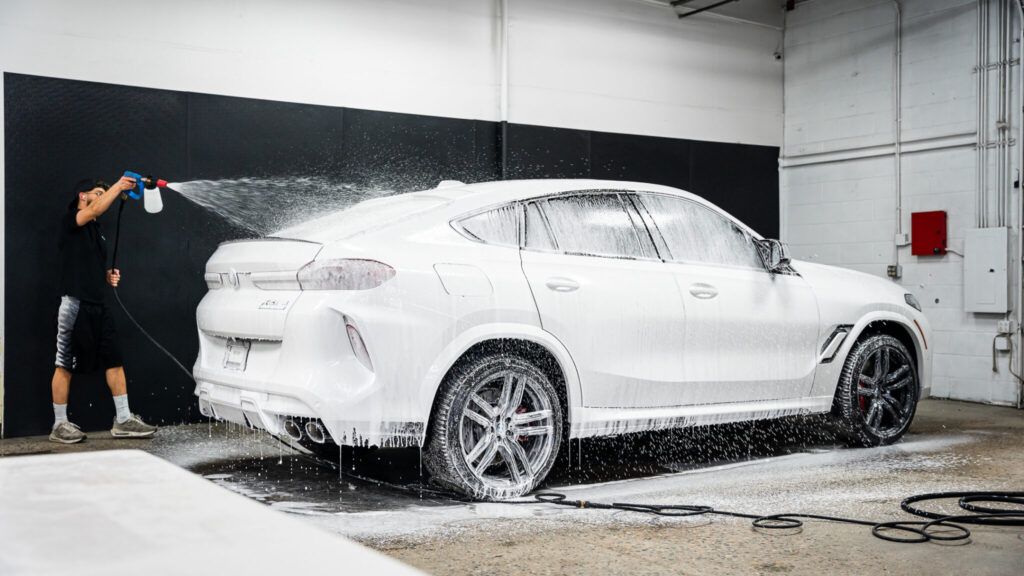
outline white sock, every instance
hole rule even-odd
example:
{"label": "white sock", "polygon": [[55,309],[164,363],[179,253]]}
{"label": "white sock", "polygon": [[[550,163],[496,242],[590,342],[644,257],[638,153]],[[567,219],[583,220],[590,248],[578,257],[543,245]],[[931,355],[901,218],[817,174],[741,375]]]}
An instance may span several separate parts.
{"label": "white sock", "polygon": [[53,403],[54,419],[53,429],[55,429],[62,423],[68,421],[67,416],[67,404],[59,404]]}
{"label": "white sock", "polygon": [[116,419],[117,423],[125,423],[131,416],[127,394],[122,394],[124,395],[113,396],[113,399],[116,411]]}

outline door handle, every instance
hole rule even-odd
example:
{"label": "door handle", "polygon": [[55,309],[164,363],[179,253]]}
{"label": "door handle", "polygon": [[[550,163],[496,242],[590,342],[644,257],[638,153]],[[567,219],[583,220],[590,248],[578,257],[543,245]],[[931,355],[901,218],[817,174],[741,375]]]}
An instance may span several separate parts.
{"label": "door handle", "polygon": [[557,292],[569,292],[577,290],[580,286],[579,283],[571,279],[563,277],[554,277],[547,279],[545,284],[550,289]]}
{"label": "door handle", "polygon": [[695,283],[690,286],[689,291],[694,297],[701,299],[712,299],[718,295],[718,291],[714,286],[704,283]]}

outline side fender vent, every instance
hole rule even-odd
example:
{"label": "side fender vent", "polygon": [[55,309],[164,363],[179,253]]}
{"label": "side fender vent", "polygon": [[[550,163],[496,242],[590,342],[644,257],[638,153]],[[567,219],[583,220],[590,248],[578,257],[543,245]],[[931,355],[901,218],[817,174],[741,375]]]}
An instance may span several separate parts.
{"label": "side fender vent", "polygon": [[832,362],[841,346],[849,334],[853,325],[838,325],[824,342],[821,349],[821,353],[819,361],[822,365]]}

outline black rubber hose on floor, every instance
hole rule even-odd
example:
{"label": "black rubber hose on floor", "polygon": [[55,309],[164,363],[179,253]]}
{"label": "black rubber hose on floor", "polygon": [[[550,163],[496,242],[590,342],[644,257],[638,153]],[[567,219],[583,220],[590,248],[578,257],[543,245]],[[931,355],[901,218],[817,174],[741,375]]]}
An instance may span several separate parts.
{"label": "black rubber hose on floor", "polygon": [[[682,517],[706,515],[717,515],[751,519],[753,528],[764,530],[788,530],[801,529],[805,520],[818,520],[871,527],[872,534],[877,538],[898,543],[922,543],[932,541],[957,541],[969,539],[971,532],[964,524],[999,526],[1024,526],[1024,507],[1018,510],[977,506],[976,502],[998,503],[1024,506],[1024,492],[1008,491],[977,491],[973,492],[939,492],[912,496],[901,502],[901,508],[908,513],[930,520],[913,520],[878,522],[837,516],[797,513],[761,515],[719,510],[710,506],[645,504],[616,502],[606,503],[567,499],[566,494],[546,492],[534,494],[534,500],[513,501],[508,504],[531,504],[542,503],[568,507],[628,511],[670,517]],[[946,500],[956,498],[961,509],[972,514],[950,515],[916,508],[913,504],[925,501]],[[892,532],[902,532],[907,536],[895,536]]]}

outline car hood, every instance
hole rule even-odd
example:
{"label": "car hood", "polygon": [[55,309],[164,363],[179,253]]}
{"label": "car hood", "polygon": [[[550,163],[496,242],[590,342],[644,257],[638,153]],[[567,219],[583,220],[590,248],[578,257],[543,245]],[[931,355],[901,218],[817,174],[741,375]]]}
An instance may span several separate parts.
{"label": "car hood", "polygon": [[884,303],[905,306],[904,294],[908,292],[904,287],[888,279],[862,272],[830,265],[792,259],[791,266],[811,284],[819,298],[826,294],[838,297],[844,297],[866,303]]}

